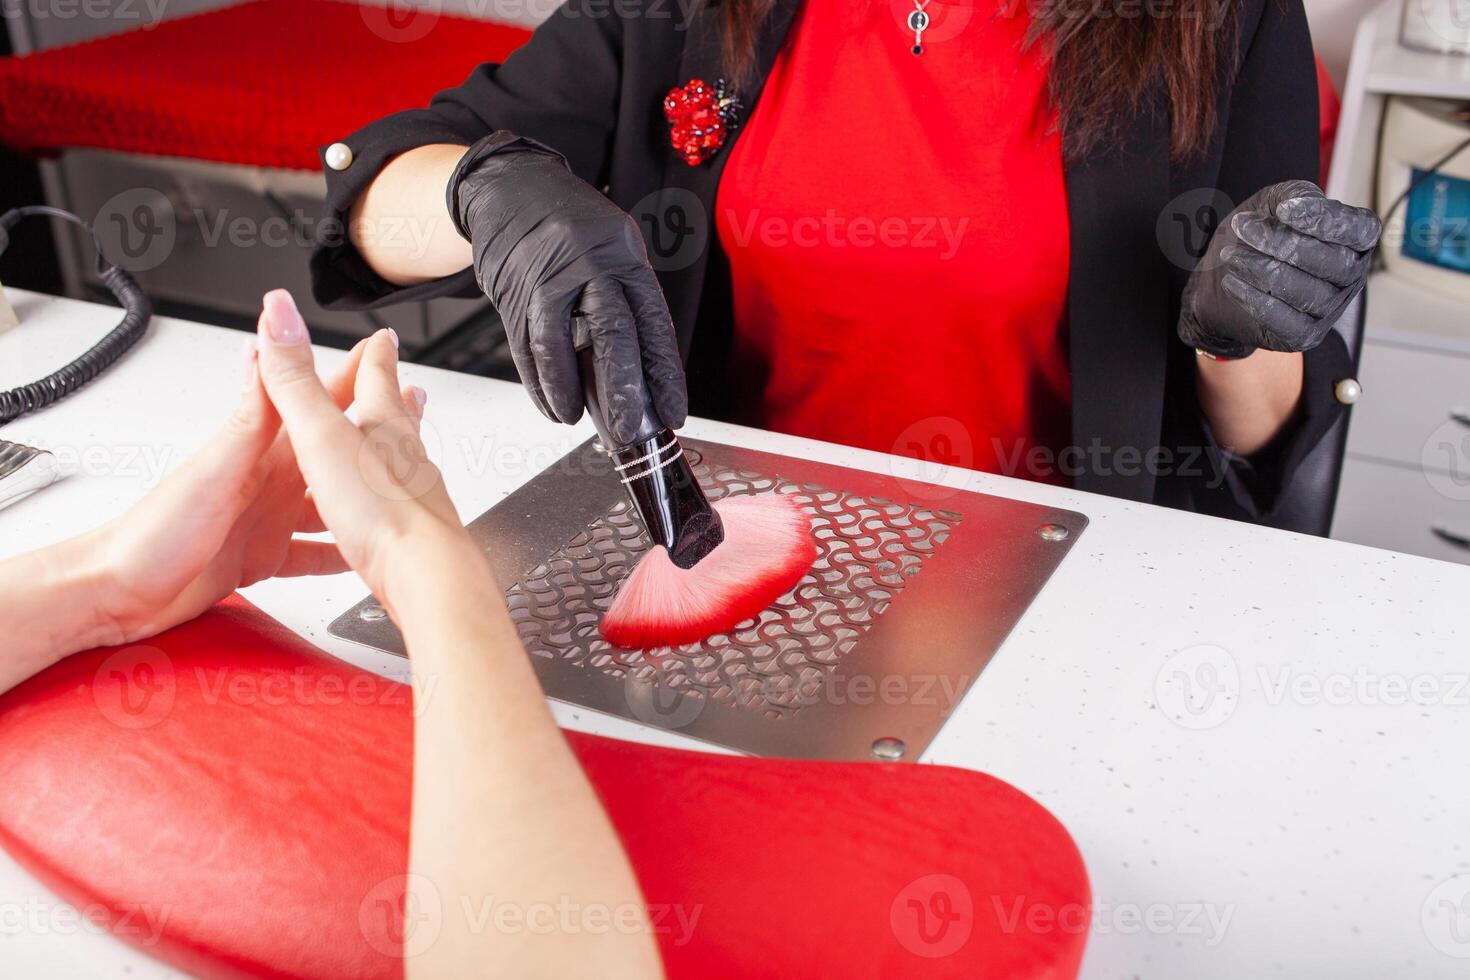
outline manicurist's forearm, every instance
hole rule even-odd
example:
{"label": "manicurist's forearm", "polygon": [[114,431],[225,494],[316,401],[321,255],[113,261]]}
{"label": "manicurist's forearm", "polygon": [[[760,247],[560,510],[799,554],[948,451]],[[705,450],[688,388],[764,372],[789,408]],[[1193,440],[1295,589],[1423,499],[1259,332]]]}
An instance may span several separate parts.
{"label": "manicurist's forearm", "polygon": [[1292,419],[1301,400],[1303,380],[1303,354],[1258,350],[1246,358],[1232,361],[1220,361],[1201,356],[1197,357],[1197,389],[1200,405],[1219,444],[1237,455],[1249,456],[1262,450],[1274,440]]}
{"label": "manicurist's forearm", "polygon": [[413,661],[416,717],[413,819],[410,852],[411,888],[423,892],[415,908],[443,910],[437,941],[407,959],[408,980],[468,976],[655,978],[661,976],[659,957],[638,885],[606,814],[553,719],[495,585],[489,574],[467,566],[462,572],[424,577],[392,601]]}
{"label": "manicurist's forearm", "polygon": [[457,232],[448,210],[445,197],[449,179],[467,147],[436,143],[410,150],[392,159],[356,201],[348,218],[351,241],[368,265],[388,282],[401,286],[413,285],[450,275],[468,267],[472,260],[471,245]]}
{"label": "manicurist's forearm", "polygon": [[98,613],[104,578],[98,556],[104,553],[96,532],[44,549],[0,562],[0,620],[4,623],[0,649],[0,692],[6,691],[72,653],[119,641],[116,630]]}

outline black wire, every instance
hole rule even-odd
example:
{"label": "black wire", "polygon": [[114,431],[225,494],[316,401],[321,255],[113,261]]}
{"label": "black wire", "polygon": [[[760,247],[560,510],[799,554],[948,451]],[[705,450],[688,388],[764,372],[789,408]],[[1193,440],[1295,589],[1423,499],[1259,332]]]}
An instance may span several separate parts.
{"label": "black wire", "polygon": [[[1467,137],[1421,173],[1393,202],[1381,217],[1384,227],[1388,225],[1397,211],[1421,185],[1431,178],[1439,174],[1440,170],[1463,151],[1470,147],[1470,137]],[[1381,248],[1375,258],[1375,265],[1381,269],[1385,260]],[[1410,232],[1406,221],[1404,232],[1406,237]]]}
{"label": "black wire", "polygon": [[81,388],[115,363],[144,336],[152,316],[152,304],[134,279],[124,270],[106,262],[99,239],[88,223],[76,215],[55,207],[36,205],[14,209],[0,216],[0,253],[8,245],[10,229],[26,217],[45,216],[69,222],[87,230],[95,246],[97,257],[97,274],[125,311],[122,321],[91,348],[69,364],[37,382],[0,392],[0,426],[29,413],[50,406]]}

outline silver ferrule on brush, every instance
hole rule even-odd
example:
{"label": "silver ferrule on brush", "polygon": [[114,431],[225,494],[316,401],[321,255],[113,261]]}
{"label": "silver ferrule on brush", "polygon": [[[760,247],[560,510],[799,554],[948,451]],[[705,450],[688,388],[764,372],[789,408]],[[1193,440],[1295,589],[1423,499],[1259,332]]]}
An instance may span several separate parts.
{"label": "silver ferrule on brush", "polygon": [[577,346],[585,401],[603,446],[642,523],[654,544],[665,547],[675,565],[686,570],[693,567],[724,540],[724,528],[717,513],[713,510],[695,476],[676,435],[659,418],[646,392],[642,418],[633,439],[625,441],[614,438],[609,428],[598,391],[590,342],[579,336]]}
{"label": "silver ferrule on brush", "polygon": [[615,471],[626,489],[653,543],[665,546],[676,566],[686,569],[693,567],[723,541],[723,527],[694,475],[676,435],[666,428],[661,428],[648,438],[617,449],[608,449]]}

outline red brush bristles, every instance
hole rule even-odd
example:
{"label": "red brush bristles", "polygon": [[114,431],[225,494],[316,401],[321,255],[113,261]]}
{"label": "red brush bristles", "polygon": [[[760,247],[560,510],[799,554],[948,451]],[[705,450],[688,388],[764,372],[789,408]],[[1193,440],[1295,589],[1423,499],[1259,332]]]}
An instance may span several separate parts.
{"label": "red brush bristles", "polygon": [[795,499],[781,494],[729,497],[713,504],[724,525],[725,541],[689,571],[674,566],[667,551],[658,546],[645,554],[628,576],[601,623],[602,634],[612,645],[632,649],[673,646],[704,640],[760,613],[797,584],[817,558],[810,518]]}

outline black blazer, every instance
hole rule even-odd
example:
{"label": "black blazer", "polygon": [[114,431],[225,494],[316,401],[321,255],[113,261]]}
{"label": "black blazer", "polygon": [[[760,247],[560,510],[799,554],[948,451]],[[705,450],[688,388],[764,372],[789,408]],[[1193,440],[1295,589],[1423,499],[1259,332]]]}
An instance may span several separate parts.
{"label": "black blazer", "polygon": [[[1211,223],[1201,223],[1202,208],[1218,190],[1224,211],[1267,185],[1293,178],[1317,179],[1319,167],[1317,87],[1313,52],[1301,0],[1241,0],[1239,60],[1219,78],[1220,120],[1206,152],[1188,163],[1170,163],[1168,103],[1156,96],[1114,140],[1066,166],[1072,257],[1068,318],[1073,397],[1074,483],[1079,489],[1263,522],[1286,505],[1297,465],[1342,413],[1332,388],[1353,373],[1352,359],[1337,332],[1305,357],[1305,396],[1300,414],[1275,446],[1247,461],[1218,449],[1196,403],[1193,354],[1174,333],[1182,288],[1193,260],[1203,253]],[[638,218],[668,300],[689,370],[692,405],[697,413],[721,417],[725,357],[732,332],[728,265],[712,228],[717,184],[734,139],[704,165],[689,168],[672,150],[661,102],[668,90],[695,77],[713,81],[720,76],[721,17],[718,1],[698,6],[679,0],[568,0],[503,65],[482,64],[462,86],[436,95],[429,108],[396,113],[343,138],[354,157],[341,172],[327,167],[327,214],[312,262],[315,298],[329,308],[360,308],[445,295],[478,295],[471,270],[409,289],[393,287],[371,271],[347,241],[342,226],[351,204],[392,156],[429,142],[469,144],[497,128],[538,139],[564,152],[574,170]],[[801,0],[778,0],[760,41],[757,79],[739,91],[746,116],[752,111]]]}

